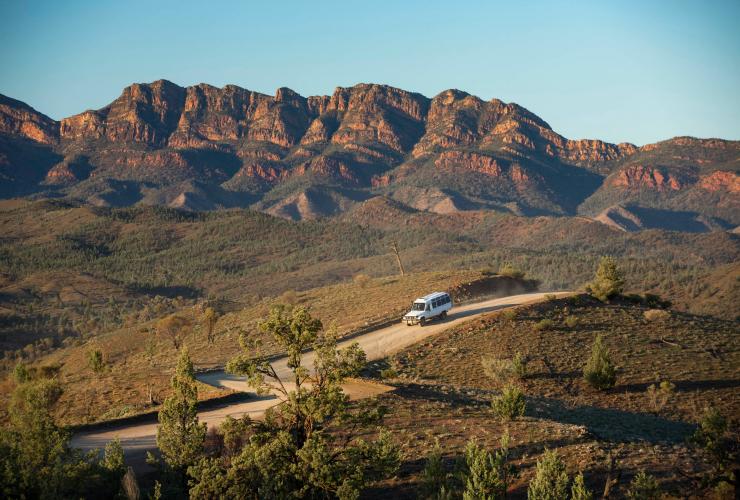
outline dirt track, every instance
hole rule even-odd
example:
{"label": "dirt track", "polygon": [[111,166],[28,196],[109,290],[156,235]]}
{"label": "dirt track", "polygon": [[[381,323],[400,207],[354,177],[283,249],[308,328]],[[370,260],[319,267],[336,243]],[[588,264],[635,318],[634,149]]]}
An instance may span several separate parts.
{"label": "dirt track", "polygon": [[[446,320],[432,322],[423,327],[415,326],[409,327],[401,323],[385,328],[373,331],[339,343],[340,348],[357,341],[366,354],[369,361],[381,359],[417,342],[460,323],[480,315],[500,309],[542,300],[546,293],[531,293],[481,301],[453,308]],[[153,421],[106,429],[84,432],[74,435],[71,446],[84,449],[103,448],[107,442],[117,437],[124,448],[129,464],[136,466],[142,464],[146,451],[156,449],[156,435],[157,423]],[[200,412],[199,419],[210,427],[219,424],[228,416],[237,417],[248,414],[253,417],[259,417],[268,408],[278,403],[278,399],[274,395],[255,396],[247,401]],[[391,386],[354,379],[347,381],[343,388],[351,399],[362,399],[392,390]],[[222,387],[249,392],[249,388],[243,379],[220,371],[197,374],[199,381],[218,387]],[[286,379],[289,374],[285,358],[274,361],[273,365],[281,379]],[[303,364],[310,367],[313,363],[313,351],[304,355]],[[564,295],[569,292],[561,292],[556,295]]]}

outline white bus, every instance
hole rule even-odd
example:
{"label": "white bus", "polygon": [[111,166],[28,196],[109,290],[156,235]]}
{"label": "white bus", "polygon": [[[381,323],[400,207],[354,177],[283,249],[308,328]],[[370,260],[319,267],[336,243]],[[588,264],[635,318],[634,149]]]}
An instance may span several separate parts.
{"label": "white bus", "polygon": [[409,326],[416,324],[423,326],[429,321],[435,318],[443,319],[447,316],[447,312],[452,308],[452,300],[449,294],[445,292],[436,292],[415,300],[412,304],[411,310],[403,317],[402,322],[404,322]]}

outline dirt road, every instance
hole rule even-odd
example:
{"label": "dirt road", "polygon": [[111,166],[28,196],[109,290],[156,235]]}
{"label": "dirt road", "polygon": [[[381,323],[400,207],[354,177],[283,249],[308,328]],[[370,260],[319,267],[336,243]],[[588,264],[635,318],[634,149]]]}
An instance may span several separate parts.
{"label": "dirt road", "polygon": [[[339,348],[358,341],[370,361],[384,358],[424,339],[477,316],[500,309],[542,300],[546,293],[530,293],[472,303],[453,308],[446,320],[432,322],[423,327],[417,326],[410,327],[400,323],[340,342]],[[148,422],[79,433],[72,437],[72,446],[84,449],[103,448],[107,442],[117,437],[124,448],[128,462],[132,464],[142,464],[146,451],[155,449],[157,422]],[[219,424],[228,416],[239,417],[247,414],[258,418],[268,408],[280,402],[274,395],[255,396],[246,401],[200,412],[199,419],[210,427]],[[243,379],[220,371],[197,374],[199,381],[215,386],[250,392],[249,388]],[[392,390],[391,386],[358,380],[350,380],[342,387],[351,399],[361,399]],[[286,379],[289,372],[285,359],[279,359],[272,363],[281,379]],[[314,352],[304,354],[303,362],[304,366],[312,366]],[[561,292],[556,295],[565,295],[569,292]]]}

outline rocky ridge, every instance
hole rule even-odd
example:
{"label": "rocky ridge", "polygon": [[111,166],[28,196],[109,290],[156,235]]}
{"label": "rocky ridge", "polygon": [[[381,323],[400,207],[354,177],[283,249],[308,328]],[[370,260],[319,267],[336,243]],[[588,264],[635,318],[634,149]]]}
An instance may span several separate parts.
{"label": "rocky ridge", "polygon": [[519,105],[494,99],[487,101],[457,90],[447,90],[432,98],[384,85],[363,84],[337,89],[329,96],[304,97],[289,89],[279,88],[273,97],[231,85],[219,88],[204,84],[184,88],[162,79],[150,84],[131,84],[110,105],[56,121],[15,100],[0,95],[0,194],[4,197],[36,195],[75,197],[98,204],[160,203],[192,210],[248,206],[291,219],[313,218],[337,214],[373,195],[385,195],[417,209],[448,213],[462,210],[491,209],[526,215],[597,215],[616,204],[631,203],[659,209],[693,211],[737,226],[740,205],[739,142],[678,138],[639,148],[631,144],[612,144],[597,140],[570,140],[556,133],[545,121]]}

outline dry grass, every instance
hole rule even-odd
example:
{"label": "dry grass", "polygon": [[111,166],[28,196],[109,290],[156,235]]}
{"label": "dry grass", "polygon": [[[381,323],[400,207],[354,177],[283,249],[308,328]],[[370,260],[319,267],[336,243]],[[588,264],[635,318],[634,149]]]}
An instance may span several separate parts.
{"label": "dry grass", "polygon": [[[131,415],[156,409],[169,392],[169,380],[176,361],[176,351],[170,338],[157,332],[156,319],[97,336],[91,342],[59,349],[34,364],[39,366],[57,364],[61,366],[58,377],[66,390],[57,408],[60,422],[66,424],[84,423]],[[235,312],[223,314],[216,323],[214,343],[208,344],[204,328],[190,328],[181,334],[183,344],[188,347],[197,368],[222,366],[239,351],[238,334],[243,330],[256,337],[260,335],[256,327],[258,320],[266,316],[272,303],[286,302],[309,307],[314,315],[324,321],[325,326],[335,325],[341,335],[386,319],[400,317],[414,298],[434,290],[460,290],[472,283],[472,289],[483,276],[477,272],[455,273],[420,273],[397,277],[378,278],[358,283],[354,280],[346,283],[299,292],[292,291],[277,298],[266,298]],[[106,364],[104,372],[96,373],[89,367],[88,353],[92,344],[102,351]],[[199,325],[201,321],[199,308],[185,307],[177,313],[188,319],[192,325]],[[207,399],[223,395],[228,392],[205,385],[199,385],[200,399]],[[277,347],[267,339],[263,339],[260,353],[277,354]],[[3,399],[7,400],[13,384],[9,382],[0,387]],[[492,282],[500,278],[486,278],[485,282]]]}

